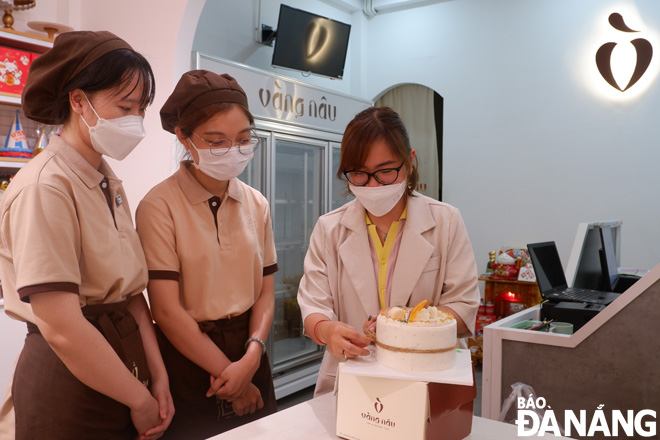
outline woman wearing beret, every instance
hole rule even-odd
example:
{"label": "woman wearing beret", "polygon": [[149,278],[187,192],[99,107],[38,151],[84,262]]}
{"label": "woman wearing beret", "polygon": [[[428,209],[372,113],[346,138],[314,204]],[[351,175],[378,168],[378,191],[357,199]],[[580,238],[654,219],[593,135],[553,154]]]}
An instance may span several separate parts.
{"label": "woman wearing beret", "polygon": [[465,338],[473,333],[480,294],[477,285],[477,271],[473,253],[464,223],[457,209],[415,192],[418,176],[415,160],[416,151],[411,147],[406,128],[396,112],[386,107],[362,110],[348,125],[342,138],[340,165],[337,176],[348,181],[348,187],[356,199],[320,218],[313,231],[304,264],[304,275],[299,285],[298,300],[303,315],[305,331],[318,344],[327,345],[315,391],[316,396],[333,390],[339,360],[367,354],[366,346],[372,341],[363,334],[363,328],[373,324],[373,320],[365,324],[369,317],[375,317],[382,308],[398,305],[414,306],[423,300],[429,300],[440,309],[453,315],[457,321],[458,337]]}
{"label": "woman wearing beret", "polygon": [[252,131],[253,121],[245,92],[231,76],[196,69],[183,75],[160,112],[163,128],[174,134],[190,155],[192,160],[182,161],[177,172],[151,190],[140,203],[136,216],[137,229],[146,255],[149,271],[148,292],[177,412],[164,438],[204,439],[276,411],[274,390],[265,343],[272,323],[274,310],[274,273],[278,270],[268,203],[261,193],[237,179],[252,158],[259,141]]}
{"label": "woman wearing beret", "polygon": [[16,366],[12,387],[16,440],[55,439],[158,439],[167,427],[174,412],[167,377],[143,291],[147,282],[146,263],[121,183],[102,156],[121,160],[143,139],[142,119],[154,93],[154,77],[148,62],[121,39],[111,33],[82,31],[61,34],[55,41],[53,48],[33,62],[23,96],[23,109],[27,117],[43,124],[62,125],[61,134],[52,136],[46,150],[30,161],[15,177],[2,198],[0,209],[0,271],[7,315],[27,322],[28,333]]}

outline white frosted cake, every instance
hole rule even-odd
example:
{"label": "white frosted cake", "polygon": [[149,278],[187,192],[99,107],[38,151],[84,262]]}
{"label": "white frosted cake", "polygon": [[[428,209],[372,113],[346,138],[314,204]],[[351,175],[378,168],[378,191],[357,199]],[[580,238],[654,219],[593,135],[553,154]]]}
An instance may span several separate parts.
{"label": "white frosted cake", "polygon": [[376,358],[379,363],[390,368],[403,371],[437,371],[449,369],[454,366],[455,362],[457,342],[457,323],[452,315],[439,310],[434,305],[424,309],[425,301],[412,308],[400,307],[392,307],[381,312],[377,318],[376,333]]}

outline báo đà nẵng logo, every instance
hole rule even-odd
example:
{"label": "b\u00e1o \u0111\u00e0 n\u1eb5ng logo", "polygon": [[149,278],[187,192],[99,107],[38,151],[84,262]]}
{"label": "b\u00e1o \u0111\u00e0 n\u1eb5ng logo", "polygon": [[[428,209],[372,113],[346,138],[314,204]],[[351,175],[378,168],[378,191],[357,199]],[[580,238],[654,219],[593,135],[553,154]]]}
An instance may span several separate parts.
{"label": "b\u00e1o \u0111\u00e0 n\u1eb5ng logo", "polygon": [[[606,410],[602,404],[597,406],[592,416],[588,416],[586,410],[566,410],[562,413],[557,413],[549,406],[544,398],[530,395],[529,398],[519,397],[517,401],[517,418],[515,422],[518,428],[517,433],[519,437],[542,436],[549,434],[569,437],[573,435],[590,437],[598,433],[599,435],[621,439],[627,437],[656,437],[656,410],[645,409],[637,412],[631,410]],[[543,410],[541,416],[536,410]],[[562,432],[561,426],[565,427]]]}

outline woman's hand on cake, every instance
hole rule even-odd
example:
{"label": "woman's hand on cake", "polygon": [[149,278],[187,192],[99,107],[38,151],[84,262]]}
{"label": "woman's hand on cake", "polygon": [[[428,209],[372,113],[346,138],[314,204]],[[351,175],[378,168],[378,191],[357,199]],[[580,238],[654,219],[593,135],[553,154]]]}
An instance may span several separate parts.
{"label": "woman's hand on cake", "polygon": [[369,351],[364,348],[371,344],[372,340],[349,325],[338,321],[323,322],[322,329],[320,325],[318,330],[322,331],[322,339],[326,341],[328,348],[332,354],[338,357],[351,358],[368,355]]}
{"label": "woman's hand on cake", "polygon": [[472,331],[469,330],[460,315],[456,313],[453,309],[447,306],[437,306],[438,310],[451,314],[457,322],[457,338],[463,338],[472,336]]}
{"label": "woman's hand on cake", "polygon": [[369,316],[367,320],[363,323],[363,331],[366,336],[373,340],[375,340],[376,336],[376,324],[378,316],[378,315],[374,316]]}

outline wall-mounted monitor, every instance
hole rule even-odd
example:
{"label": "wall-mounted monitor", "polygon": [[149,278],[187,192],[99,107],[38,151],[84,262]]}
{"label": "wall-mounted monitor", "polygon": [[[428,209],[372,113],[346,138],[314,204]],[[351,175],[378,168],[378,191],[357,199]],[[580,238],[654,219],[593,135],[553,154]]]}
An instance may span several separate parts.
{"label": "wall-mounted monitor", "polygon": [[280,67],[340,79],[344,76],[344,69],[348,46],[350,30],[350,25],[281,4],[273,54],[272,63],[273,67]]}

